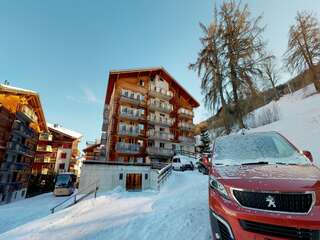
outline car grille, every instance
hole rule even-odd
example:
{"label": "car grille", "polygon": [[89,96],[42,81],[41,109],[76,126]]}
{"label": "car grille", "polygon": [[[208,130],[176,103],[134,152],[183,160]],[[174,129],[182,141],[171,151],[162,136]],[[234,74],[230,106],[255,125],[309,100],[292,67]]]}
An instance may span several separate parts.
{"label": "car grille", "polygon": [[235,190],[234,188],[233,194],[238,203],[244,207],[263,210],[272,211],[294,213],[308,213],[312,206],[313,202],[313,193],[276,193],[272,192],[268,193],[264,192],[254,192]]}
{"label": "car grille", "polygon": [[218,220],[218,224],[221,236],[221,240],[231,240],[233,239],[230,234],[228,229],[222,222]]}
{"label": "car grille", "polygon": [[304,240],[319,240],[320,238],[320,231],[313,230],[301,229],[286,227],[279,226],[266,224],[253,222],[249,221],[240,220],[240,224],[243,229],[247,231],[258,233],[271,236],[291,239]]}

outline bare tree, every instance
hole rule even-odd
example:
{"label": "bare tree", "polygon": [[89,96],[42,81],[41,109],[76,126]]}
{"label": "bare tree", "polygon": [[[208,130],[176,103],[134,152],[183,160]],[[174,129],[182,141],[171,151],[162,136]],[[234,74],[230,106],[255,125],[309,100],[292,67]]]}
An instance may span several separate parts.
{"label": "bare tree", "polygon": [[262,64],[263,74],[262,76],[264,85],[268,88],[272,88],[274,92],[274,96],[276,100],[278,100],[280,96],[276,87],[280,78],[280,70],[275,64],[275,58],[273,57],[274,58],[270,58]]}
{"label": "bare tree", "polygon": [[198,55],[197,61],[193,64],[189,64],[189,68],[197,71],[202,80],[201,84],[201,88],[204,98],[205,106],[210,110],[217,112],[221,106],[222,108],[222,114],[225,128],[228,134],[231,132],[231,126],[228,108],[228,104],[225,97],[225,91],[227,83],[224,75],[225,69],[225,65],[224,59],[222,55],[223,53],[221,40],[222,29],[220,25],[217,20],[217,12],[215,8],[214,15],[214,22],[207,27],[204,24],[200,23],[200,26],[203,31],[204,36],[200,38],[202,48]]}
{"label": "bare tree", "polygon": [[318,79],[316,67],[320,61],[320,26],[318,21],[315,16],[311,13],[303,11],[305,12],[298,12],[295,20],[296,20],[295,24],[290,27],[289,33],[288,48],[285,54],[285,64],[290,71],[298,73],[308,69],[311,71],[313,83],[317,91],[320,92],[320,80]]}
{"label": "bare tree", "polygon": [[270,57],[265,55],[265,43],[262,39],[262,34],[265,28],[264,26],[260,26],[260,22],[263,16],[259,16],[256,18],[252,18],[247,4],[242,7],[240,2],[238,5],[235,1],[231,0],[223,3],[219,14],[223,28],[223,34],[222,36],[224,44],[225,53],[224,57],[226,58],[228,66],[228,76],[231,82],[232,88],[232,95],[235,106],[235,111],[238,123],[240,128],[245,128],[243,121],[243,110],[240,103],[242,98],[246,98],[250,92],[253,97],[257,95],[255,79],[257,75],[261,75],[261,63]]}

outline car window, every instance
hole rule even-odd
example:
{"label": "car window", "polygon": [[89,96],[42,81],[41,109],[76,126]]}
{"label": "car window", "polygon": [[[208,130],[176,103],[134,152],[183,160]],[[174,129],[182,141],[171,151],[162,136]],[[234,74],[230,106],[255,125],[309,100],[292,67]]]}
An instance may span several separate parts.
{"label": "car window", "polygon": [[262,133],[260,134],[234,135],[220,138],[216,140],[214,154],[214,164],[219,163],[219,161],[223,164],[231,164],[238,165],[244,163],[260,161],[267,161],[271,163],[281,162],[292,163],[306,164],[308,163],[287,141],[283,137],[276,133]]}

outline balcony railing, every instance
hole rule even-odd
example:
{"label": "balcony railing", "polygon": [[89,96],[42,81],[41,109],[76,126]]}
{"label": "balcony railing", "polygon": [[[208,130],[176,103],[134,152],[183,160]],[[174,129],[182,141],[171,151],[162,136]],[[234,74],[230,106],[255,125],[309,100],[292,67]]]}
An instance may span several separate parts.
{"label": "balcony railing", "polygon": [[189,110],[184,108],[180,108],[178,111],[178,114],[181,116],[193,118],[194,116],[194,114],[192,110]]}
{"label": "balcony railing", "polygon": [[141,148],[140,144],[133,144],[121,142],[118,142],[116,145],[116,151],[120,153],[124,153],[137,154],[140,152]]}
{"label": "balcony railing", "polygon": [[162,148],[156,147],[147,147],[147,152],[149,155],[153,155],[162,156],[170,157],[174,155],[174,151],[171,149]]}
{"label": "balcony railing", "polygon": [[33,110],[26,105],[22,105],[20,108],[20,111],[19,112],[29,119],[32,122],[37,122],[38,120],[38,118]]}
{"label": "balcony railing", "polygon": [[40,133],[39,138],[40,141],[52,141],[53,137],[50,133]]}
{"label": "balcony railing", "polygon": [[145,117],[139,113],[134,113],[124,112],[120,112],[120,116],[126,118],[134,120],[142,119]]}
{"label": "balcony railing", "polygon": [[52,146],[48,145],[42,145],[44,146],[40,145],[40,147],[38,144],[37,149],[37,151],[40,152],[52,152],[53,151]]}
{"label": "balcony railing", "polygon": [[138,105],[144,102],[144,99],[142,98],[133,97],[124,95],[125,94],[121,94],[120,96],[120,100],[126,102],[128,102],[135,105]]}
{"label": "balcony railing", "polygon": [[156,115],[148,115],[148,122],[152,124],[164,126],[168,126],[169,127],[173,125],[174,121],[174,119],[170,118],[163,118],[159,117],[161,118],[154,116]]}
{"label": "balcony railing", "polygon": [[193,123],[183,122],[179,122],[178,127],[183,130],[187,130],[192,131],[194,129],[195,125]]}
{"label": "balcony railing", "polygon": [[30,138],[34,138],[36,135],[34,131],[30,128],[21,123],[19,120],[15,120],[13,124],[12,129],[25,137]]}
{"label": "balcony railing", "polygon": [[172,105],[167,103],[163,103],[156,101],[149,100],[148,103],[148,107],[149,105],[150,110],[153,110],[161,112],[169,113],[173,110],[173,106]]}
{"label": "balcony railing", "polygon": [[170,141],[174,138],[174,135],[171,133],[167,132],[163,132],[159,131],[149,130],[147,133],[149,138],[152,139],[156,139]]}
{"label": "balcony railing", "polygon": [[154,86],[150,86],[149,91],[150,95],[154,97],[160,98],[165,100],[169,100],[173,97],[173,93],[171,91],[165,90],[161,88]]}
{"label": "balcony railing", "polygon": [[34,160],[35,163],[55,163],[56,159],[54,157],[46,156],[42,157],[44,156],[36,156]]}
{"label": "balcony railing", "polygon": [[195,138],[193,137],[179,136],[179,138],[178,138],[180,142],[193,145],[195,144]]}
{"label": "balcony railing", "polygon": [[127,129],[120,129],[118,130],[118,134],[124,136],[130,136],[135,137],[140,135],[140,132],[138,128],[136,129],[132,129],[132,130],[125,128]]}
{"label": "balcony railing", "polygon": [[19,143],[15,142],[8,142],[7,148],[9,149],[7,150],[13,151],[20,154],[31,157],[33,157],[35,153],[33,150]]}

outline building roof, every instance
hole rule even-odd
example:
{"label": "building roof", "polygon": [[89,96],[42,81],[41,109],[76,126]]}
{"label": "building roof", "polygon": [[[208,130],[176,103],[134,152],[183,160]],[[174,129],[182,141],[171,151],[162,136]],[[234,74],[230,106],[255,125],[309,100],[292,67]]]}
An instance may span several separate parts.
{"label": "building roof", "polygon": [[107,90],[105,102],[107,104],[109,104],[115,82],[119,77],[132,77],[147,76],[158,75],[168,81],[174,88],[178,88],[181,92],[181,95],[185,97],[185,98],[192,106],[193,107],[198,107],[200,104],[192,97],[190,93],[188,93],[186,89],[175,80],[163,67],[154,67],[152,68],[137,68],[133,69],[117,70],[111,70],[109,73],[108,85]]}
{"label": "building roof", "polygon": [[89,145],[87,147],[83,149],[83,152],[86,152],[92,149],[99,147],[101,144],[100,143],[97,143]]}
{"label": "building roof", "polygon": [[[19,88],[4,84],[0,84],[0,95],[3,94],[8,95],[12,95],[20,97],[25,97],[28,102],[28,103],[34,110],[38,118],[38,124],[41,131],[48,131],[45,118],[42,107],[39,94],[36,92],[31,90],[20,88]],[[15,104],[19,104],[19,102],[15,102]]]}
{"label": "building roof", "polygon": [[47,123],[48,128],[51,130],[55,131],[72,138],[75,139],[80,139],[82,136],[83,135],[77,132],[63,127],[57,124],[55,124]]}

